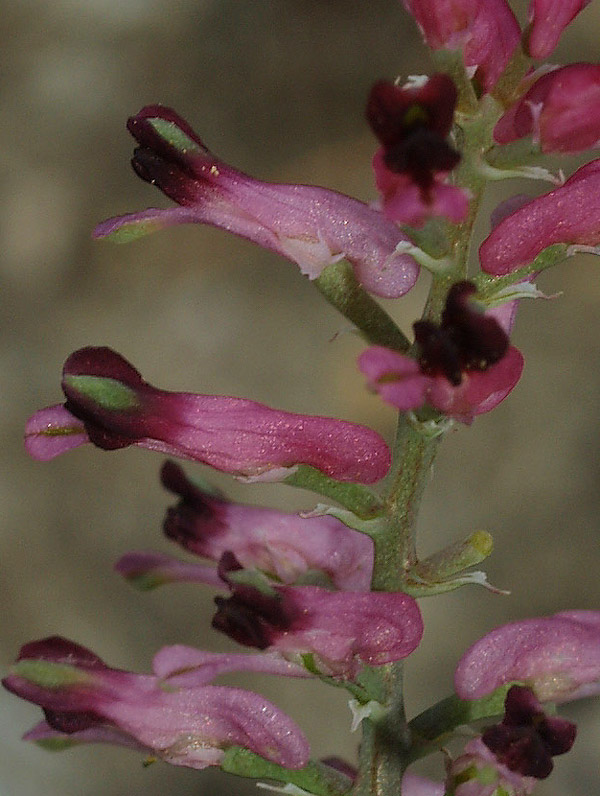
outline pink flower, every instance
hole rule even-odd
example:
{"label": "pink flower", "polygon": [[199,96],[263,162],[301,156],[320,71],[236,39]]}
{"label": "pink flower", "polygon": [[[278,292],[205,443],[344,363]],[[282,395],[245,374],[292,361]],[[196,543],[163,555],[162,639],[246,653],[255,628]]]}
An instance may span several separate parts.
{"label": "pink flower", "polygon": [[509,346],[507,333],[512,323],[512,308],[508,305],[502,308],[505,319],[496,310],[483,313],[470,303],[469,298],[476,290],[470,282],[460,282],[451,287],[440,325],[422,321],[413,324],[420,352],[416,359],[382,347],[372,347],[363,352],[358,360],[359,368],[367,377],[369,385],[387,402],[404,412],[428,405],[452,418],[470,424],[476,415],[490,411],[507,396],[519,380],[523,366],[523,358],[516,348]]}
{"label": "pink flower", "polygon": [[492,692],[500,686],[513,682],[522,683],[530,687],[541,701],[563,702],[600,693],[600,611],[567,611],[548,617],[526,619],[496,628],[474,644],[462,657],[455,672],[455,690],[461,699],[478,699]]}
{"label": "pink flower", "polygon": [[[24,737],[31,740],[61,739],[70,743],[106,742],[124,745],[160,758],[170,763],[198,769],[219,764],[229,746],[244,746],[274,762],[290,768],[300,768],[307,763],[309,752],[307,741],[295,723],[272,704],[259,695],[239,689],[205,684],[218,671],[241,669],[265,671],[262,660],[256,667],[251,659],[264,656],[233,656],[237,660],[225,660],[219,668],[214,654],[205,662],[207,669],[202,671],[203,661],[183,652],[184,648],[167,648],[158,654],[155,675],[143,675],[111,668],[89,650],[65,639],[53,637],[29,643],[22,648],[17,662],[3,682],[6,689],[43,708],[46,719]],[[177,679],[182,660],[196,663],[195,681],[190,685]]]}
{"label": "pink flower", "polygon": [[383,477],[389,468],[389,449],[379,435],[366,427],[340,420],[293,414],[272,409],[253,401],[225,396],[211,396],[169,392],[157,389],[145,382],[137,370],[118,354],[107,348],[84,348],[72,354],[65,362],[62,385],[67,401],[64,407],[51,407],[36,413],[26,425],[26,446],[32,457],[46,460],[89,441],[106,450],[135,445],[207,464],[217,469],[240,476],[282,478],[297,464],[310,465],[339,480],[371,483]]}
{"label": "pink flower", "polygon": [[274,184],[256,180],[232,168],[211,153],[188,124],[171,109],[152,104],[128,120],[128,129],[140,145],[135,151],[132,164],[139,177],[155,185],[180,206],[172,208],[148,210],[107,220],[97,227],[94,234],[98,238],[109,237],[117,241],[126,241],[168,226],[183,223],[201,223],[224,229],[280,254],[299,265],[301,271],[312,279],[318,277],[326,266],[345,258],[353,265],[357,280],[369,291],[379,296],[391,298],[403,295],[415,284],[419,267],[409,255],[396,253],[396,244],[407,239],[397,227],[380,213],[360,201],[331,190],[312,186]]}
{"label": "pink flower", "polygon": [[520,38],[520,28],[514,15],[505,0],[403,0],[404,6],[415,18],[428,46],[435,50],[443,48],[454,50],[462,48],[465,66],[473,72],[476,80],[486,93],[492,89],[510,60]]}
{"label": "pink flower", "polygon": [[563,31],[580,11],[589,4],[592,0],[531,0],[529,8],[529,20],[530,26],[526,35],[526,50],[532,57],[540,59],[548,56],[555,48]]}
{"label": "pink flower", "polygon": [[377,186],[382,196],[383,213],[391,220],[420,227],[429,216],[444,216],[457,223],[463,220],[468,210],[468,198],[464,191],[446,184],[443,179],[459,163],[460,155],[446,140],[451,128],[457,96],[456,88],[448,76],[436,73],[423,85],[409,85],[401,87],[382,81],[373,86],[367,104],[366,114],[370,125],[383,146],[375,154],[373,164]]}
{"label": "pink flower", "polygon": [[164,525],[165,534],[191,553],[218,562],[226,551],[231,551],[244,568],[257,569],[285,584],[292,584],[308,572],[322,572],[336,589],[352,591],[369,591],[373,565],[373,542],[366,535],[350,529],[337,519],[330,516],[302,517],[296,514],[234,503],[212,496],[187,479],[182,469],[173,462],[166,462],[160,476],[165,487],[180,497],[179,503],[168,510]]}
{"label": "pink flower", "polygon": [[499,276],[508,274],[522,266],[530,263],[546,248],[554,244],[574,244],[594,246],[600,242],[600,158],[586,164],[576,171],[565,183],[554,190],[527,203],[505,218],[496,226],[482,244],[479,253],[482,269],[488,273]]}
{"label": "pink flower", "polygon": [[352,680],[364,665],[378,666],[405,658],[415,650],[421,640],[423,624],[417,602],[407,594],[382,592],[335,592],[315,586],[272,586],[265,590],[236,580],[235,575],[240,568],[233,555],[224,555],[220,571],[231,587],[231,598],[215,598],[218,610],[213,620],[213,627],[225,633],[239,643],[263,650],[276,651],[288,659],[302,661],[306,655],[313,656],[313,664],[320,673]]}
{"label": "pink flower", "polygon": [[600,140],[600,64],[576,63],[546,72],[534,82],[522,98],[505,113],[496,126],[493,136],[498,143],[503,144],[531,135],[543,152],[576,152],[599,146]]}

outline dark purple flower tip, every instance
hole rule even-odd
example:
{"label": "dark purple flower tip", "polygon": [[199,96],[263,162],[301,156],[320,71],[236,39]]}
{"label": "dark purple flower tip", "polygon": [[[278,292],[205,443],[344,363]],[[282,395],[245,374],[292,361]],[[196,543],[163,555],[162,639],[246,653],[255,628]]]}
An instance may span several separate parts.
{"label": "dark purple flower tip", "polygon": [[219,563],[219,575],[230,586],[232,593],[229,598],[215,597],[217,612],[212,621],[212,626],[239,643],[263,650],[271,646],[277,635],[283,633],[290,628],[297,613],[281,593],[272,588],[260,589],[251,584],[236,582],[230,575],[243,569],[232,552],[225,552]]}
{"label": "dark purple flower tip", "polygon": [[409,175],[415,184],[425,191],[429,191],[433,186],[436,173],[450,171],[460,162],[460,154],[445,140],[451,128],[457,97],[457,91],[451,79],[444,74],[435,74],[421,87],[400,87],[388,82],[380,81],[373,86],[367,103],[366,116],[373,131],[384,147],[383,162],[392,173]]}
{"label": "dark purple flower tip", "polygon": [[444,375],[455,387],[461,383],[464,372],[476,370],[485,371],[492,365],[501,360],[508,350],[509,338],[496,319],[479,310],[470,299],[476,292],[475,286],[466,280],[453,285],[449,291],[442,317],[439,325],[429,321],[419,321],[413,324],[416,340],[420,348],[419,361],[421,372],[428,375]]}
{"label": "dark purple flower tip", "polygon": [[501,724],[487,728],[482,735],[483,742],[503,765],[522,776],[544,779],[549,776],[553,768],[552,757],[568,752],[574,743],[576,735],[576,725],[564,719],[546,716],[541,705],[530,689],[519,686],[512,686],[507,695],[505,705],[505,716]]}
{"label": "dark purple flower tip", "polygon": [[30,642],[22,646],[16,661],[27,660],[42,660],[65,664],[87,669],[106,669],[106,664],[96,654],[84,647],[60,636],[52,636]]}
{"label": "dark purple flower tip", "polygon": [[224,519],[219,516],[219,509],[223,502],[206,493],[186,477],[184,470],[172,461],[166,461],[162,466],[160,476],[162,485],[169,491],[180,497],[178,505],[168,508],[163,525],[163,531],[167,537],[189,551],[203,554],[203,544],[208,538],[226,531]]}

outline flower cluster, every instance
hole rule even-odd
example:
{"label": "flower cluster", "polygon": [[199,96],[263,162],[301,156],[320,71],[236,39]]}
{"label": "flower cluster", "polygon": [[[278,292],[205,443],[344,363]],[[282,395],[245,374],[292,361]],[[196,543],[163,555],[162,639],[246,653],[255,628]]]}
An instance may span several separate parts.
{"label": "flower cluster", "polygon": [[[153,387],[123,356],[106,347],[83,348],[68,356],[61,375],[64,402],[36,412],[26,424],[25,443],[31,457],[44,461],[88,443],[106,451],[136,446],[213,468],[247,482],[279,481],[309,489],[337,503],[299,514],[234,503],[205,484],[196,483],[171,459],[162,466],[162,483],[179,501],[166,512],[164,535],[201,561],[185,561],[150,550],[130,551],[117,562],[116,570],[136,587],[147,590],[167,583],[190,582],[217,589],[212,627],[257,652],[218,654],[183,646],[165,647],[156,654],[151,675],[112,669],[93,652],[56,636],[26,644],[3,685],[43,709],[45,718],[25,738],[54,746],[99,742],[120,744],[177,765],[199,768],[214,765],[291,784],[302,792],[340,796],[368,781],[402,783],[402,796],[520,796],[552,771],[552,758],[571,749],[576,725],[552,714],[553,705],[600,693],[600,611],[575,611],[503,625],[476,642],[457,664],[453,696],[406,724],[395,689],[401,664],[420,644],[424,624],[415,597],[486,580],[482,573],[464,572],[491,552],[491,537],[481,531],[419,562],[415,539],[416,513],[439,439],[456,420],[466,424],[499,405],[519,382],[525,359],[510,341],[519,299],[541,296],[533,282],[539,272],[581,249],[595,251],[600,243],[600,160],[590,161],[538,198],[513,197],[493,211],[490,232],[479,247],[479,268],[470,273],[467,258],[476,213],[486,178],[551,177],[528,159],[548,153],[582,152],[600,142],[600,66],[589,64],[534,68],[532,61],[551,54],[563,30],[587,4],[584,0],[531,0],[527,30],[522,31],[506,0],[403,0],[435,55],[437,74],[375,83],[367,100],[366,118],[380,145],[372,161],[379,200],[370,205],[323,187],[269,183],[247,176],[213,155],[186,121],[170,108],[151,104],[129,119],[127,128],[137,143],[132,162],[135,173],[176,203],[110,219],[97,226],[94,237],[123,242],[180,223],[209,224],[247,239],[292,261],[357,328],[368,345],[357,360],[370,388],[399,411],[399,434],[393,451],[376,431],[348,420],[291,413],[239,397],[172,392]],[[308,741],[294,721],[257,693],[211,684],[219,674],[244,670],[292,678],[316,678],[349,691],[356,723],[371,727],[359,771],[337,761],[310,763]],[[400,298],[415,285],[421,268],[430,272],[431,291],[422,317],[413,323],[411,343],[373,298]],[[426,780],[405,769],[469,723],[478,727],[460,755],[447,761],[445,783]],[[251,769],[231,762],[240,751],[253,759]]]}

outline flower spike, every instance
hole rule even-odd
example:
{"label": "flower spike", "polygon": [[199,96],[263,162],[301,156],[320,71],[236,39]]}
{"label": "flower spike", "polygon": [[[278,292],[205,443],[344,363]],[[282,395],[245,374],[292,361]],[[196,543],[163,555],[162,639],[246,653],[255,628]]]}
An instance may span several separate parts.
{"label": "flower spike", "polygon": [[88,441],[108,450],[134,445],[201,462],[233,475],[274,480],[284,477],[298,464],[310,465],[339,480],[371,483],[383,477],[389,468],[389,449],[379,435],[366,427],[340,420],[286,413],[248,400],[230,397],[169,392],[155,388],[143,380],[138,371],[120,355],[108,348],[84,348],[74,353],[66,361],[63,372],[63,390],[67,399],[64,409],[53,407],[35,414],[26,426],[26,445],[33,458],[48,459]]}
{"label": "flower spike", "polygon": [[171,109],[160,105],[150,105],[128,120],[128,129],[139,144],[132,161],[134,170],[144,180],[156,185],[179,206],[174,208],[149,210],[106,220],[95,229],[94,237],[125,241],[173,225],[183,223],[201,223],[224,229],[277,253],[298,264],[301,271],[312,279],[318,277],[326,266],[345,258],[352,264],[356,278],[368,291],[382,297],[393,298],[403,295],[415,284],[419,267],[409,255],[396,253],[396,244],[406,238],[394,224],[373,208],[351,197],[321,187],[267,183],[253,179],[216,158],[205,146],[186,121]]}

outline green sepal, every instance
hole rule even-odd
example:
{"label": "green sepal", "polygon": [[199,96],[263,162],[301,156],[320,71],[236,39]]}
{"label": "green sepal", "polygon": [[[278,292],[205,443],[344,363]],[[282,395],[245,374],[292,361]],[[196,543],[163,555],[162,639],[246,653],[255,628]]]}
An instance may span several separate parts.
{"label": "green sepal", "polygon": [[278,599],[279,595],[265,574],[256,569],[241,569],[228,572],[227,579],[233,583],[245,586],[249,586],[255,589],[265,596]]}
{"label": "green sepal", "polygon": [[226,750],[220,769],[229,773],[244,777],[273,780],[277,782],[292,784],[316,796],[341,796],[349,792],[352,786],[351,780],[343,774],[324,764],[311,760],[304,768],[297,770],[288,769],[269,761],[242,747],[234,746]]}
{"label": "green sepal", "polygon": [[45,660],[33,659],[23,659],[12,666],[10,672],[14,675],[30,682],[44,689],[55,690],[91,683],[92,679],[89,675],[77,668],[69,665]]}
{"label": "green sepal", "polygon": [[127,222],[122,222],[118,228],[107,234],[103,234],[100,240],[107,240],[113,243],[121,244],[128,243],[160,230],[164,228],[164,224],[159,218],[154,219],[133,219]]}
{"label": "green sepal", "polygon": [[116,380],[107,377],[66,375],[63,379],[64,383],[85,398],[89,399],[103,409],[110,411],[128,411],[140,408],[140,403],[135,391]]}
{"label": "green sepal", "polygon": [[169,145],[183,154],[195,154],[203,151],[201,147],[195,141],[185,134],[181,128],[174,122],[158,117],[154,118],[148,118],[147,121],[162,139]]}

